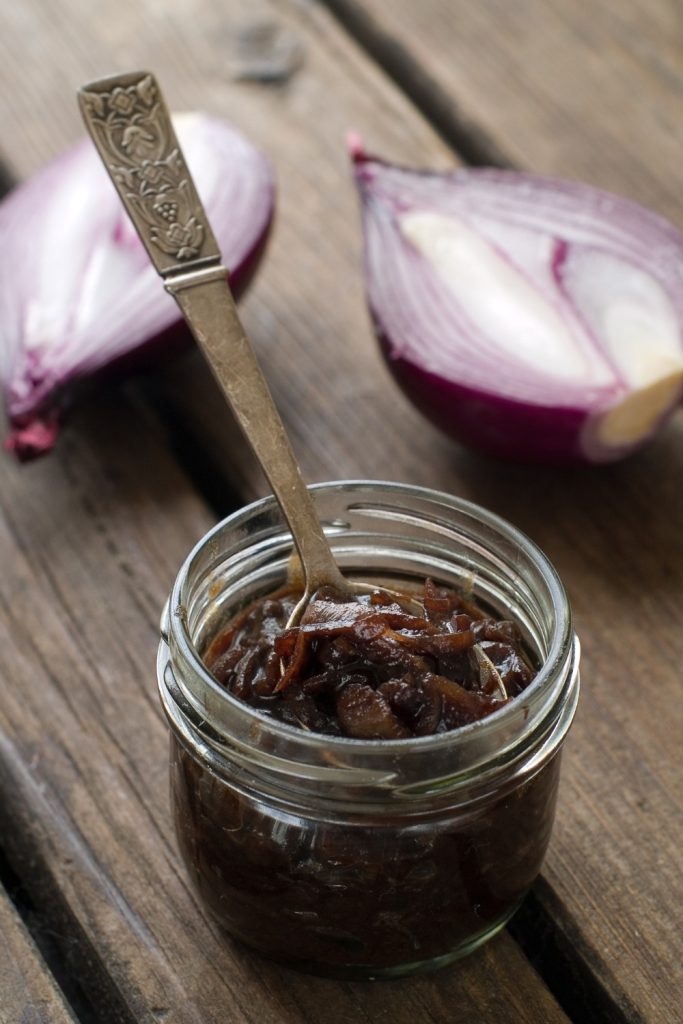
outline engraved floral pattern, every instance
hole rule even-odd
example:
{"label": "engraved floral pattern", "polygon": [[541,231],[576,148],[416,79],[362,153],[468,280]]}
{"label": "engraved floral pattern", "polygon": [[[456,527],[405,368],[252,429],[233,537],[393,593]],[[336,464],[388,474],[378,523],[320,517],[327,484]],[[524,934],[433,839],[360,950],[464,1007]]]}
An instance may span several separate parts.
{"label": "engraved floral pattern", "polygon": [[164,253],[182,262],[198,258],[205,236],[204,227],[196,215],[197,203],[193,188],[184,173],[182,161],[165,128],[165,119],[158,117],[159,99],[155,81],[148,75],[128,86],[117,86],[109,92],[85,92],[83,97],[93,129],[104,152],[110,171],[117,182],[125,186],[126,200],[148,227],[149,240]]}

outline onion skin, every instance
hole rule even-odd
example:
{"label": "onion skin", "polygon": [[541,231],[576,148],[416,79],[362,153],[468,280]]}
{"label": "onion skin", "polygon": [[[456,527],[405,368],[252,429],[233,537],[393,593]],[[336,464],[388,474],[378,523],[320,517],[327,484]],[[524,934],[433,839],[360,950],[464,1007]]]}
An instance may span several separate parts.
{"label": "onion skin", "polygon": [[[77,396],[86,385],[86,379],[73,377],[31,411],[8,417],[10,430],[3,442],[4,449],[13,453],[20,462],[28,462],[48,453],[56,444],[61,428]],[[107,364],[87,379],[87,386],[96,386],[98,381],[124,379],[135,374],[147,372],[161,361],[180,355],[194,345],[194,339],[184,320],[180,320]],[[245,294],[256,272],[266,247],[272,225],[272,216],[259,236],[246,254],[244,260],[229,273],[228,278],[233,295],[237,301]]]}
{"label": "onion skin", "polygon": [[[190,347],[194,342],[173,299],[166,294],[88,138],[71,148],[12,191],[0,205],[0,364],[6,412],[10,429],[3,446],[23,462],[43,455],[55,445],[64,419],[81,392],[102,378],[119,378],[145,369]],[[235,299],[243,295],[254,276],[266,246],[273,219],[275,188],[272,172],[264,156],[227,122],[200,113],[174,116],[179,138],[219,245]],[[91,298],[87,324],[81,328],[84,343],[74,342],[63,357],[58,350],[70,341],[70,327],[79,320],[78,274],[89,284],[96,273],[96,296]],[[42,323],[50,323],[49,312],[57,304],[57,317],[69,330],[45,328],[37,339],[31,332],[31,309],[41,310]],[[135,301],[151,330],[133,316],[126,320],[126,286],[135,288]],[[49,270],[61,261],[76,267],[59,278],[60,289],[51,284]],[[40,264],[42,274],[32,272]]]}
{"label": "onion skin", "polygon": [[380,330],[375,330],[387,365],[399,386],[420,412],[440,429],[466,446],[492,457],[520,461],[524,452],[523,461],[558,465],[586,462],[586,456],[579,443],[582,427],[586,421],[586,412],[580,409],[559,409],[518,402],[488,393],[484,394],[433,374],[414,363],[392,355],[391,345]]}
{"label": "onion skin", "polygon": [[[427,418],[452,438],[491,457],[547,464],[605,463],[623,457],[646,442],[674,412],[683,391],[683,236],[668,222],[634,203],[582,184],[478,167],[444,174],[396,167],[366,154],[360,140],[353,135],[348,141],[363,213],[367,299],[374,330],[387,366],[404,393]],[[593,266],[614,259],[599,287],[606,281],[597,309],[604,319],[620,301],[633,302],[629,284],[619,280],[618,268],[650,278],[664,297],[667,330],[675,319],[676,335],[663,333],[663,357],[656,345],[662,340],[643,331],[644,366],[648,361],[648,343],[653,340],[654,377],[630,378],[622,370],[618,331],[607,340],[615,349],[601,348],[601,334],[585,329],[602,365],[583,393],[577,377],[564,389],[539,360],[538,386],[526,389],[518,368],[507,374],[506,355],[514,365],[515,352],[510,343],[497,366],[495,343],[487,346],[485,372],[472,373],[467,361],[476,362],[477,325],[471,329],[460,360],[462,337],[456,321],[448,333],[441,331],[439,344],[452,353],[446,360],[435,358],[433,336],[424,350],[430,356],[421,361],[420,332],[429,329],[429,315],[441,330],[447,319],[448,302],[454,301],[444,274],[439,274],[403,227],[414,214],[461,218],[466,232],[473,227],[468,221],[470,194],[478,217],[537,234],[554,258],[547,260],[547,275],[538,292],[545,297],[555,286],[560,309],[576,297],[564,291],[563,263],[568,251],[590,268],[583,276],[590,278]],[[528,218],[515,190],[542,200],[535,208],[530,199]],[[580,302],[571,310],[580,329],[585,323]],[[558,224],[551,223],[552,202],[558,202]],[[625,318],[629,344],[637,332]],[[491,250],[497,249],[490,235],[484,239]],[[509,258],[504,245],[496,253]],[[507,203],[513,213],[506,223]],[[572,217],[578,228],[572,236]],[[441,294],[448,294],[441,309]]]}

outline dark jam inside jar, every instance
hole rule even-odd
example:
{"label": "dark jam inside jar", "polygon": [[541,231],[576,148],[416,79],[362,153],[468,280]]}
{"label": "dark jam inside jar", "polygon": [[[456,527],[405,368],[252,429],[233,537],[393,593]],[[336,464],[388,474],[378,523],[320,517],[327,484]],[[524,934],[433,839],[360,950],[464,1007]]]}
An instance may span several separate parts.
{"label": "dark jam inside jar", "polygon": [[421,593],[404,594],[379,590],[352,599],[329,590],[315,594],[297,627],[284,628],[301,593],[286,590],[255,602],[218,634],[203,658],[217,680],[239,699],[288,724],[319,733],[365,739],[401,739],[449,731],[488,716],[524,690],[534,675],[513,622],[497,621],[457,593],[427,580]]}
{"label": "dark jam inside jar", "polygon": [[472,950],[505,924],[539,873],[552,826],[559,769],[558,754],[531,779],[482,807],[409,822],[398,807],[395,818],[347,815],[341,821],[281,808],[227,783],[201,764],[173,737],[171,759],[172,785],[179,845],[197,890],[209,912],[228,933],[272,958],[312,972],[351,977],[404,972],[441,965]]}
{"label": "dark jam inside jar", "polygon": [[[304,798],[299,790],[261,791],[247,770],[218,771],[172,737],[172,790],[179,844],[196,886],[211,914],[231,934],[272,957],[308,970],[347,977],[402,973],[450,962],[481,943],[505,923],[539,872],[551,830],[559,768],[558,752],[532,772],[505,777],[498,787],[474,798],[439,791],[408,800],[388,794],[383,804],[324,801]],[[484,718],[521,696],[535,675],[512,622],[496,620],[454,592],[427,582],[422,595],[367,595],[351,603],[332,593],[319,593],[297,629],[283,630],[298,595],[282,591],[252,604],[216,635],[205,654],[204,661],[224,688],[262,714],[321,737],[373,740],[413,740],[452,731]],[[399,757],[401,744],[391,743],[392,756]]]}

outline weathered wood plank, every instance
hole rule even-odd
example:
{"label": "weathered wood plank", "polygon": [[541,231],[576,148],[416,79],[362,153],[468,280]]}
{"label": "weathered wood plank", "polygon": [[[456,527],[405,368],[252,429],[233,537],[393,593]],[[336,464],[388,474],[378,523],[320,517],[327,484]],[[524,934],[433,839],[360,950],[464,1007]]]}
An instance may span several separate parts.
{"label": "weathered wood plank", "polygon": [[[79,84],[108,70],[147,65],[155,70],[173,109],[205,109],[233,120],[273,159],[278,182],[276,226],[265,270],[249,309],[248,325],[310,480],[345,474],[374,477],[418,478],[427,451],[448,460],[452,451],[403,404],[406,430],[423,440],[413,454],[405,451],[394,472],[386,467],[396,424],[387,413],[386,374],[369,336],[358,269],[360,245],[356,204],[344,141],[345,132],[353,126],[397,160],[418,152],[429,153],[432,165],[451,166],[454,159],[433,132],[334,25],[327,13],[302,0],[230,1],[217,8],[207,0],[191,0],[163,12],[153,4],[121,3],[113,22],[75,0],[62,4],[62,14],[56,22],[48,0],[31,0],[20,17],[1,11],[0,123],[6,131],[0,150],[17,179],[25,176],[84,132],[72,97]],[[253,489],[254,471],[238,433],[225,426],[224,404],[200,361],[189,361],[170,371],[178,401],[186,403],[219,467],[230,457],[230,473],[238,488]],[[263,47],[265,55],[291,47],[301,63],[288,80],[268,85],[249,80],[249,67],[257,75],[264,59],[250,62],[244,40],[259,28],[272,43]],[[33,69],[18,95],[12,86],[20,72],[21,40],[33,38]],[[357,420],[372,432],[372,443],[359,445],[350,427]],[[87,46],[73,39],[76,21],[89,38]]]}
{"label": "weathered wood plank", "polygon": [[75,1024],[75,1019],[54,979],[4,889],[0,888],[0,934],[2,938],[2,954],[0,958],[0,1024]]}
{"label": "weathered wood plank", "polygon": [[553,895],[544,888],[540,895],[586,965],[590,965],[630,1019],[640,1013],[647,1022],[675,1019],[683,992],[680,958],[683,951],[677,909],[683,902],[680,851],[683,834],[683,789],[680,766],[683,719],[678,694],[683,641],[678,623],[683,582],[683,545],[680,534],[683,424],[679,421],[667,437],[626,464],[596,471],[539,474],[510,467],[478,479],[477,498],[512,518],[550,553],[569,590],[583,647],[582,698],[565,762],[560,814],[544,873]]}
{"label": "weathered wood plank", "polygon": [[[680,887],[676,867],[680,838],[676,733],[680,719],[676,671],[683,652],[675,613],[682,562],[681,539],[673,527],[682,499],[673,482],[681,470],[680,422],[647,452],[617,469],[566,474],[503,467],[469,456],[436,435],[390,387],[370,339],[358,269],[358,223],[341,142],[342,130],[351,123],[389,157],[440,164],[450,157],[417,115],[332,27],[324,12],[306,5],[279,3],[264,9],[287,38],[298,40],[304,63],[287,84],[274,89],[230,80],[244,6],[225,3],[219,15],[209,4],[194,3],[183,10],[187,16],[121,4],[115,26],[79,10],[81,31],[88,34],[88,50],[72,44],[70,19],[49,28],[59,63],[46,46],[40,73],[31,78],[26,95],[0,107],[0,120],[18,145],[13,158],[15,170],[28,170],[79,130],[75,116],[63,102],[63,50],[69,50],[71,87],[115,64],[154,66],[176,105],[201,105],[230,115],[263,144],[277,163],[281,200],[279,219],[267,263],[247,307],[247,321],[310,479],[360,475],[409,480],[462,493],[512,518],[545,547],[568,584],[586,651],[582,710],[569,747],[557,829],[548,869],[560,925],[566,926],[583,961],[596,970],[618,1004],[651,1020],[670,1020],[677,1002],[676,972],[681,944],[672,917]],[[202,367],[190,360],[176,370],[175,397],[237,486],[250,496],[264,488],[233,429],[221,430],[223,410]],[[657,666],[657,687],[644,702],[636,682]],[[2,34],[4,76],[14,74],[12,35]],[[39,3],[28,7],[40,35]],[[657,832],[657,846],[641,839]]]}
{"label": "weathered wood plank", "polygon": [[[144,423],[125,404],[114,401],[99,412],[77,418],[53,458],[22,470],[8,464],[1,468],[8,527],[2,542],[3,592],[9,597],[0,656],[17,685],[0,703],[2,730],[15,738],[0,758],[0,777],[15,859],[32,855],[32,880],[88,956],[87,984],[96,989],[108,1018],[269,1022],[390,1020],[405,1024],[415,1020],[562,1021],[567,1020],[507,934],[480,955],[441,975],[387,986],[344,985],[301,977],[263,962],[234,946],[224,950],[189,894],[171,840],[166,800],[165,731],[154,697],[153,664],[157,614],[174,569],[207,520]],[[194,54],[218,54],[204,49],[205,37],[220,36],[215,13],[205,4],[206,19],[174,26],[170,41],[167,13],[145,8],[155,30],[147,54],[126,51],[125,64],[152,64],[165,81],[199,97],[205,80],[187,67],[188,30],[192,29]],[[30,77],[27,109],[46,104],[34,123],[29,115],[14,170],[26,170],[79,126],[59,97],[54,105],[56,67],[45,55],[48,78]],[[306,80],[303,102],[292,82],[293,97],[228,84],[215,72],[212,108],[237,107],[237,96],[259,113],[262,137],[280,131],[282,147],[291,124],[279,128],[281,104],[302,105],[300,132],[309,118],[310,96],[322,98],[318,79]],[[123,8],[114,27],[93,22],[88,52],[72,49],[74,83],[102,72],[111,52],[110,33],[123,23]],[[339,35],[343,60],[337,83],[355,69],[372,78],[361,60]],[[71,31],[68,23],[49,27],[56,49],[67,49]],[[128,5],[127,39],[139,41],[137,6]],[[402,114],[407,106],[389,94],[382,101]],[[363,101],[368,125],[373,117],[372,97]],[[235,26],[221,36],[228,50]],[[327,50],[316,61],[333,63]],[[0,36],[11,51],[11,35]],[[1,115],[16,119],[17,108]],[[354,238],[349,228],[347,254]]]}
{"label": "weathered wood plank", "polygon": [[[677,526],[682,510],[680,441],[683,428],[680,415],[663,440],[622,467],[584,473],[556,474],[497,467],[474,468],[476,498],[513,519],[545,547],[568,585],[584,647],[583,698],[565,771],[563,801],[541,896],[562,932],[627,1014],[664,1022],[676,1016],[683,992],[680,961],[683,950],[675,909],[683,903],[680,849],[683,838],[683,780],[679,762],[683,725],[677,677],[683,649],[677,618],[683,586],[683,551]],[[451,136],[477,129],[492,151],[501,151],[518,166],[586,181],[633,197],[683,225],[683,174],[676,153],[680,148],[680,113],[683,96],[683,20],[676,0],[566,3],[529,0],[514,4],[398,0],[389,10],[380,0],[328,0],[328,4],[409,91],[419,93],[448,130],[445,102],[453,103]]]}
{"label": "weathered wood plank", "polygon": [[634,198],[680,223],[683,219],[680,110],[683,93],[683,22],[679,0],[572,0],[571,4],[560,0],[483,0],[475,4],[462,0],[395,1],[389,7],[380,0],[324,0],[412,92],[418,90],[450,135],[482,134],[491,149],[500,151],[517,166],[566,177],[578,178]]}
{"label": "weathered wood plank", "polygon": [[5,462],[0,467],[3,516],[0,537],[3,570],[0,627],[0,676],[11,681],[0,697],[0,832],[16,865],[32,864],[26,883],[36,886],[42,907],[53,901],[63,930],[67,925],[84,986],[111,1000],[103,1005],[103,1020],[163,1020],[169,1022],[275,1022],[392,1020],[400,1024],[438,1019],[444,1005],[452,1007],[451,1021],[566,1021],[510,937],[503,934],[486,952],[439,976],[375,988],[306,979],[269,964],[235,946],[223,944],[190,893],[173,843],[167,799],[167,731],[156,699],[154,669],[158,611],[174,571],[190,544],[207,525],[206,515],[160,447],[153,428],[124,402],[112,400],[78,421],[54,457],[24,469]]}

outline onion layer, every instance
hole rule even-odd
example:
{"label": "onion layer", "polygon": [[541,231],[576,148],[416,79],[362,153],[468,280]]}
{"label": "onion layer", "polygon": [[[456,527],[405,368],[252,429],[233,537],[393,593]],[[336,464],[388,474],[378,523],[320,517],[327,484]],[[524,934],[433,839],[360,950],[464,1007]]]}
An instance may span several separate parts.
{"label": "onion layer", "polygon": [[[165,292],[91,142],[85,139],[16,189],[0,205],[0,373],[11,431],[4,445],[22,459],[33,458],[54,446],[63,413],[77,382],[109,368],[126,370],[192,343],[174,300]],[[227,122],[197,112],[174,117],[177,134],[214,231],[236,296],[242,294],[262,254],[273,214],[274,182],[267,159]]]}
{"label": "onion layer", "polygon": [[662,218],[625,199],[583,185],[507,171],[472,169],[436,174],[396,167],[365,154],[358,139],[350,144],[364,218],[366,283],[371,316],[390,369],[409,397],[441,428],[468,445],[498,456],[547,462],[608,461],[625,455],[649,438],[680,401],[683,386],[683,235]]}

